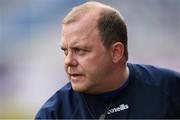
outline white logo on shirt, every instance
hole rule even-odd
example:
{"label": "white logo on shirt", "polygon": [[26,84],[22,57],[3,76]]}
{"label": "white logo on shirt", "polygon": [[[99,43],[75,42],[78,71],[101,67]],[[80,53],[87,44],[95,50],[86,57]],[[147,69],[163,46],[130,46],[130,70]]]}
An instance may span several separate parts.
{"label": "white logo on shirt", "polygon": [[121,111],[128,109],[130,107],[126,104],[120,104],[122,105],[117,106],[119,107],[113,108],[107,111],[107,114],[110,114]]}

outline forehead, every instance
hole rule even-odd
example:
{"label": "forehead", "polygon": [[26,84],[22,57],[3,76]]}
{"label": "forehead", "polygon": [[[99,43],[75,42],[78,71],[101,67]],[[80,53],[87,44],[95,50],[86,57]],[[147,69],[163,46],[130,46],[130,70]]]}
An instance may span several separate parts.
{"label": "forehead", "polygon": [[94,12],[89,12],[87,13],[83,15],[82,14],[80,18],[75,21],[67,24],[63,24],[63,30],[67,32],[68,27],[70,30],[71,28],[71,32],[72,31],[76,30],[74,31],[81,30],[86,30],[88,33],[88,30],[92,30],[91,29],[96,27],[97,21],[99,17],[99,14],[98,14]]}
{"label": "forehead", "polygon": [[84,17],[80,20],[79,21],[68,24],[64,24],[62,27],[61,40],[61,45],[66,45],[66,44],[70,45],[87,43],[89,44],[93,42],[98,42],[100,39],[99,32],[96,26],[96,22],[91,18],[88,18],[93,16],[86,16]]}

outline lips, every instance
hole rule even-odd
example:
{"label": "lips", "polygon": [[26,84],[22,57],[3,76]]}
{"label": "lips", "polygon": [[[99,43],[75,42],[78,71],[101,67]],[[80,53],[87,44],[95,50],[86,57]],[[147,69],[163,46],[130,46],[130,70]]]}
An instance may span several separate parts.
{"label": "lips", "polygon": [[73,73],[72,74],[70,73],[69,75],[71,79],[79,79],[83,76],[85,76],[83,74]]}
{"label": "lips", "polygon": [[71,73],[68,75],[76,77],[77,76],[83,76],[83,74],[79,74],[75,73],[71,74]]}

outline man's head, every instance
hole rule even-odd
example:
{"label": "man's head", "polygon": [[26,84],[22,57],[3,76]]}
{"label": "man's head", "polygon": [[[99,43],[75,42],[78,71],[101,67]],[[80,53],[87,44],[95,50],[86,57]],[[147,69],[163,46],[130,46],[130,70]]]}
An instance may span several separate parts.
{"label": "man's head", "polygon": [[117,87],[117,83],[121,83],[121,81],[116,81],[122,78],[116,78],[124,75],[123,70],[125,69],[126,61],[128,60],[127,43],[127,29],[122,17],[118,11],[106,5],[96,2],[88,2],[76,7],[64,18],[63,23],[61,43],[61,47],[64,51],[65,55],[65,69],[71,82],[73,89],[77,91],[89,93],[100,93],[109,91]]}
{"label": "man's head", "polygon": [[84,4],[78,6],[72,9],[66,17],[64,18],[63,23],[64,24],[69,24],[73,22],[75,22],[81,19],[82,19],[83,16],[89,12],[93,12],[97,14],[95,15],[98,15],[97,21],[95,21],[97,25],[97,29],[98,29],[100,33],[101,39],[105,47],[108,48],[114,43],[117,42],[121,42],[124,46],[124,54],[126,62],[128,59],[128,55],[127,40],[128,40],[126,22],[125,24],[124,19],[120,12],[113,8],[109,6],[96,2],[92,1],[94,2],[88,2]]}

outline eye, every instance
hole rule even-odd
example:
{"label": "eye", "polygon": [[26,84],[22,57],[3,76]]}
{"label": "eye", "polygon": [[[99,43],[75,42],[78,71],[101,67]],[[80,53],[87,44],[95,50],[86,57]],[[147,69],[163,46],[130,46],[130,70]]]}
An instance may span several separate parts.
{"label": "eye", "polygon": [[85,50],[78,48],[74,48],[74,52],[78,55],[83,55],[87,52]]}
{"label": "eye", "polygon": [[64,53],[65,56],[69,55],[68,54],[68,50],[65,48],[61,48]]}

